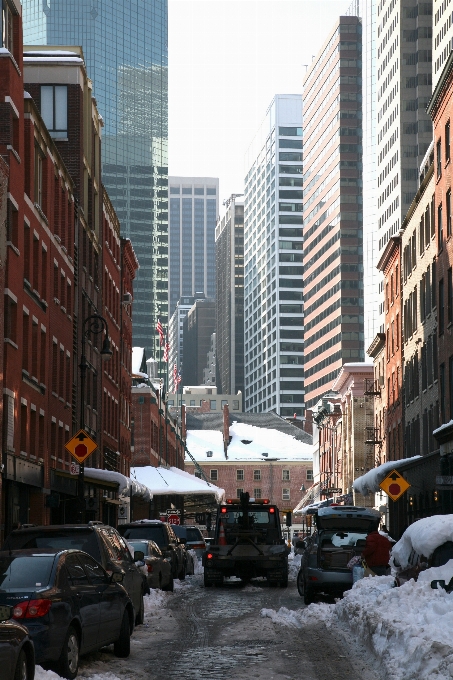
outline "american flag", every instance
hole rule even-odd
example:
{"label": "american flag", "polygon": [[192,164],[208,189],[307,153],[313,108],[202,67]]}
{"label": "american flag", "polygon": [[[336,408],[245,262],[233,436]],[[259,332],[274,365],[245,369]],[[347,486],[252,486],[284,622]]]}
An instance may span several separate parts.
{"label": "american flag", "polygon": [[163,327],[159,318],[157,322],[156,331],[158,332],[160,339],[160,345],[161,347],[164,343],[164,332]]}
{"label": "american flag", "polygon": [[168,338],[166,338],[165,343],[163,356],[163,360],[164,362],[168,362],[169,357],[170,345],[168,341]]}
{"label": "american flag", "polygon": [[179,382],[180,384],[182,378],[181,377],[180,371],[178,371],[176,363],[174,365],[173,372],[173,376],[174,390],[175,392],[178,390]]}

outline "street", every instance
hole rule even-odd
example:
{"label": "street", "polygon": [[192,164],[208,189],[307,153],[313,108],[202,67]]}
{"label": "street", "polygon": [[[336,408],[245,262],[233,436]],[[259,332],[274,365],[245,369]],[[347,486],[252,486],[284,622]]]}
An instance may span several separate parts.
{"label": "street", "polygon": [[[270,588],[264,580],[256,580],[245,586],[238,581],[227,581],[222,588],[204,588],[200,574],[187,578],[185,582],[175,582],[175,593],[154,592],[147,598],[145,624],[136,628],[132,637],[131,656],[127,659],[116,659],[111,648],[96,653],[82,659],[79,676],[91,680],[164,680],[182,678],[186,680],[216,679],[242,680],[246,678],[260,678],[264,680],[294,680],[302,677],[307,680],[381,680],[366,651],[351,643],[341,629],[333,627],[329,629],[321,622],[299,629],[280,626],[260,614],[262,608],[277,610],[281,607],[292,609],[305,608],[295,586],[295,568],[290,573],[290,583],[288,589]],[[39,672],[36,680],[42,680]]]}

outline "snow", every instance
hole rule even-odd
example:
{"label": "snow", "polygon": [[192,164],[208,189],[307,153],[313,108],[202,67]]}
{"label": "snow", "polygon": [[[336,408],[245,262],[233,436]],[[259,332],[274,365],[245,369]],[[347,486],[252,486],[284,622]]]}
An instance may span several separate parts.
{"label": "snow", "polygon": [[128,496],[132,493],[133,496],[140,496],[145,501],[151,501],[153,496],[149,488],[145,485],[140,483],[135,479],[129,478],[117,472],[93,468],[85,468],[85,477],[90,477],[97,480],[114,482],[119,484],[118,492],[119,496]]}
{"label": "snow", "polygon": [[148,379],[148,374],[139,370],[141,366],[143,361],[144,347],[132,347],[132,374],[143,377]]}
{"label": "snow", "polygon": [[433,436],[434,436],[439,433],[440,433],[444,430],[451,428],[453,425],[453,419],[449,421],[449,422],[442,425],[438,428],[433,431]]}
{"label": "snow", "polygon": [[[312,460],[312,445],[299,441],[292,436],[274,429],[268,429],[242,423],[234,422],[229,429],[229,433],[232,438],[227,450],[228,460],[260,460],[264,461],[276,458],[280,460]],[[188,430],[186,447],[197,461],[220,461],[225,460],[223,444],[223,433],[217,430]],[[212,451],[212,456],[208,458],[207,451]],[[243,441],[249,441],[249,444],[244,444]],[[262,456],[265,452],[268,456]]]}
{"label": "snow", "polygon": [[414,457],[393,461],[389,461],[377,467],[372,469],[368,472],[354,480],[353,485],[354,491],[366,496],[370,493],[377,493],[380,489],[379,485],[390,471],[417,459],[422,457],[420,456],[414,456]]}
{"label": "snow", "polygon": [[432,555],[435,549],[447,541],[453,541],[453,515],[436,515],[430,517],[424,518],[417,521],[410,525],[405,531],[402,537],[394,546],[392,552],[392,559],[396,559],[404,570],[409,564],[409,557],[412,550],[425,557],[428,558]]}
{"label": "snow", "polygon": [[165,494],[187,495],[192,494],[211,494],[215,496],[217,502],[221,501],[225,495],[224,489],[219,488],[211,484],[209,485],[203,480],[198,478],[191,474],[174,467],[166,468],[160,467],[147,466],[131,468],[131,475],[136,478],[139,482],[149,488],[154,495]]}

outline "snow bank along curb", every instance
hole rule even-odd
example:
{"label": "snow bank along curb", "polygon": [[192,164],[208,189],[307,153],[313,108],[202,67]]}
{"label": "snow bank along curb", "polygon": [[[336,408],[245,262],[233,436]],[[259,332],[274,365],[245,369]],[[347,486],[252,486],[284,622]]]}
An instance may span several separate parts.
{"label": "snow bank along curb", "polygon": [[344,598],[333,605],[319,603],[294,611],[282,608],[278,611],[263,609],[260,615],[271,618],[275,623],[292,627],[301,628],[312,623],[323,622],[329,627],[336,624],[352,633],[354,638],[368,647],[379,660],[388,680],[451,680],[453,676],[453,595],[441,590],[432,590],[429,582],[411,580],[398,588],[393,588],[393,577],[384,576],[364,579],[357,582],[351,590],[346,592]]}

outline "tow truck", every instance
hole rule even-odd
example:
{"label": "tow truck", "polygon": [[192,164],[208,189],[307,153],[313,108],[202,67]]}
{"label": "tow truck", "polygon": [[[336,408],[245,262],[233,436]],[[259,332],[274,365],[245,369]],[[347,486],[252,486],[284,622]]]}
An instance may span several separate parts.
{"label": "tow truck", "polygon": [[288,555],[289,551],[282,534],[278,507],[270,503],[269,499],[259,499],[251,498],[248,492],[242,492],[240,498],[228,499],[220,505],[217,512],[214,537],[202,557],[202,564],[204,568],[204,587],[222,586],[225,577],[235,576],[246,582],[255,577],[266,577],[271,587],[288,587]]}

